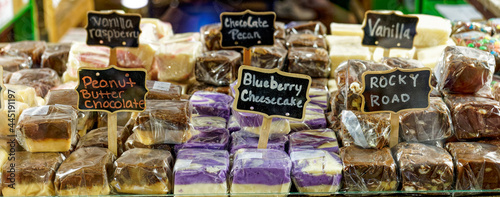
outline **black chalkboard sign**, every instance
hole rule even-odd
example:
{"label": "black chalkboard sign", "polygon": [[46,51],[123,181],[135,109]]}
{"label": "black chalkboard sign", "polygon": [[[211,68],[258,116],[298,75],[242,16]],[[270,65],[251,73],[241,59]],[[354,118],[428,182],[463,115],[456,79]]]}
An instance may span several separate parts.
{"label": "black chalkboard sign", "polygon": [[121,111],[134,112],[143,112],[146,106],[145,98],[148,91],[146,87],[146,71],[143,69],[121,69],[114,66],[105,68],[99,69],[94,68],[90,69],[80,68],[78,72],[79,76],[79,83],[76,89],[79,95],[78,102],[78,109],[82,111],[102,111],[112,113]]}
{"label": "black chalkboard sign", "polygon": [[432,88],[430,83],[431,75],[431,71],[429,68],[409,69],[400,69],[398,68],[386,71],[371,71],[363,73],[363,88],[362,98],[363,96],[362,108],[363,112],[380,112],[384,111],[396,113],[403,110],[420,109],[426,109],[429,105],[429,99]]}
{"label": "black chalkboard sign", "polygon": [[140,15],[134,14],[122,14],[112,11],[114,12],[89,12],[86,19],[88,19],[86,28],[87,34],[87,45],[96,45],[107,46],[112,48],[117,47],[139,47],[140,23],[141,18]]}
{"label": "black chalkboard sign", "polygon": [[221,46],[228,48],[249,48],[256,45],[274,45],[274,39],[275,24],[276,14],[273,12],[253,12],[248,10],[243,12],[225,12],[221,14]]}
{"label": "black chalkboard sign", "polygon": [[265,69],[248,66],[241,66],[239,70],[238,81],[235,87],[236,95],[233,107],[238,111],[261,114],[267,118],[272,117],[280,117],[289,119],[302,120],[305,113],[305,107],[310,100],[308,94],[311,83],[311,76],[296,74],[286,73],[276,69]]}
{"label": "black chalkboard sign", "polygon": [[405,16],[399,15],[393,12],[389,13],[382,13],[371,11],[365,13],[364,25],[363,28],[364,36],[362,42],[363,45],[378,46],[386,48],[405,48],[409,49],[413,48],[413,42],[414,38],[417,33],[416,28],[418,21],[418,17],[414,16]]}

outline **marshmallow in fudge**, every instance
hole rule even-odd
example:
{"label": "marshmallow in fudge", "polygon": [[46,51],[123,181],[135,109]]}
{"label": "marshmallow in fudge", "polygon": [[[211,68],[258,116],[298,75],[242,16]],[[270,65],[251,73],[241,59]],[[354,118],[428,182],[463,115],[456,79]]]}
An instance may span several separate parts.
{"label": "marshmallow in fudge", "polygon": [[214,116],[198,115],[194,114],[191,118],[190,122],[195,130],[206,131],[204,130],[221,129],[226,128],[226,124],[227,122],[225,118]]}
{"label": "marshmallow in fudge", "polygon": [[227,123],[227,129],[231,132],[233,132],[241,130],[240,124],[239,123],[235,117],[236,116],[231,115]]}
{"label": "marshmallow in fudge", "polygon": [[301,150],[297,151],[293,151],[290,155],[293,165],[291,173],[292,179],[299,192],[337,192],[340,188],[342,176],[342,163],[338,155],[334,153],[322,150]]}
{"label": "marshmallow in fudge", "polygon": [[285,48],[274,46],[255,46],[251,48],[252,55],[251,58],[251,66],[256,67],[270,69],[275,69],[284,70],[287,51]]}
{"label": "marshmallow in fudge", "polygon": [[365,149],[354,146],[342,147],[340,153],[343,164],[344,188],[347,191],[396,191],[398,187],[398,178],[396,170],[396,164],[389,148],[377,149]]}
{"label": "marshmallow in fudge", "polygon": [[41,63],[42,59],[42,55],[46,49],[46,43],[43,41],[23,41],[19,42],[15,42],[10,44],[3,48],[1,49],[5,51],[22,54],[26,55],[31,58],[31,59],[33,63],[33,68],[40,68]]}
{"label": "marshmallow in fudge", "polygon": [[236,80],[238,73],[238,69],[241,64],[241,58],[242,58],[240,53],[232,50],[221,50],[217,51],[208,51],[201,54],[196,60],[195,74],[197,81],[203,82],[211,85],[220,86],[226,86]]}
{"label": "marshmallow in fudge", "polygon": [[77,143],[77,132],[76,128],[77,124],[77,115],[76,111],[73,107],[66,105],[49,105],[45,106],[35,107],[24,110],[19,119],[16,129],[17,139],[20,145],[29,152],[65,152],[70,150]]}
{"label": "marshmallow in fudge", "polygon": [[341,115],[341,122],[340,124],[341,128],[339,132],[339,138],[343,145],[344,146],[351,146],[356,145],[365,148],[374,148],[381,149],[389,145],[389,139],[391,130],[390,119],[390,113],[363,114],[357,111],[344,110]]}
{"label": "marshmallow in fudge", "polygon": [[86,147],[74,151],[59,167],[56,173],[54,184],[56,190],[56,194],[62,196],[85,195],[109,195],[111,191],[109,183],[109,178],[113,172],[113,163],[116,158],[114,154],[105,148],[93,147]]}
{"label": "marshmallow in fudge", "polygon": [[31,59],[27,56],[23,54],[21,54],[10,52],[0,52],[0,67],[4,68],[3,69],[3,72],[15,72],[22,69],[26,69],[31,68],[32,64],[32,63]]}
{"label": "marshmallow in fudge", "polygon": [[147,80],[146,83],[146,87],[147,87],[149,91],[146,97],[147,100],[180,100],[181,98],[182,92],[182,88],[181,86],[166,82],[155,81]]}
{"label": "marshmallow in fudge", "polygon": [[305,118],[301,121],[290,121],[290,126],[292,131],[299,131],[304,130],[317,129],[326,128],[327,124],[326,119],[323,108],[317,105],[310,103],[306,104],[306,109],[304,117]]}
{"label": "marshmallow in fudge", "polygon": [[183,149],[178,152],[174,168],[174,194],[219,194],[224,195],[228,193],[228,183],[227,185],[229,169],[229,155],[227,151],[223,150],[188,149]]}
{"label": "marshmallow in fudge", "polygon": [[41,68],[51,68],[57,72],[59,76],[62,76],[63,74],[67,69],[66,65],[68,61],[68,58],[71,47],[71,43],[64,43],[60,44],[52,44],[48,45],[41,58],[42,62],[41,63]]}
{"label": "marshmallow in fudge", "polygon": [[146,145],[142,143],[138,140],[137,133],[132,133],[126,141],[124,147],[124,149],[125,151],[137,148],[157,149],[171,151],[172,148],[171,148],[169,144],[164,143],[160,144]]}
{"label": "marshmallow in fudge", "polygon": [[292,163],[289,156],[283,150],[263,149],[241,149],[236,152],[231,172],[231,178],[232,182],[230,192],[233,193],[286,193],[290,192],[291,182],[290,172],[291,174]]}
{"label": "marshmallow in fudge", "polygon": [[[0,136],[4,136],[13,135],[15,134],[15,130],[11,130],[11,128],[8,124],[12,124],[16,125],[19,119],[19,117],[25,109],[27,109],[30,107],[26,104],[18,101],[12,101],[4,100],[3,105],[2,103],[3,108],[0,111]],[[14,114],[14,117],[12,117],[12,114]],[[13,108],[9,107],[12,106]]]}
{"label": "marshmallow in fudge", "polygon": [[196,149],[219,150],[227,150],[229,144],[230,138],[229,131],[224,128],[213,128],[205,130],[196,130],[191,131],[191,137],[185,143],[175,145],[174,149],[177,152],[182,149]]}
{"label": "marshmallow in fudge", "polygon": [[44,98],[50,89],[61,84],[60,78],[57,73],[53,69],[47,68],[41,68],[39,69],[25,69],[14,72],[11,76],[9,80],[9,84],[20,85],[26,85],[35,88],[37,96]]}
{"label": "marshmallow in fudge", "polygon": [[[4,196],[55,196],[54,179],[56,171],[65,158],[61,153],[34,153],[22,151],[23,152],[16,152],[15,159],[4,164],[2,171],[2,192]],[[15,170],[15,172],[11,171]]]}
{"label": "marshmallow in fudge", "polygon": [[72,81],[78,81],[78,69],[81,67],[100,68],[107,67],[109,63],[109,58],[110,50],[108,47],[96,46],[89,46],[84,43],[76,42],[72,44],[68,57],[67,68],[62,77],[64,83]]}
{"label": "marshmallow in fudge", "polygon": [[[85,147],[95,147],[108,148],[108,128],[106,127],[102,127],[90,131],[90,132],[80,138],[78,143],[75,149],[79,149]],[[129,136],[130,135],[128,129],[124,128],[126,127],[119,126],[117,128],[117,146],[118,156],[120,156],[124,151],[124,145]]]}
{"label": "marshmallow in fudge", "polygon": [[160,49],[155,55],[156,62],[158,65],[158,80],[161,81],[178,82],[182,82],[186,81],[194,75],[194,71],[196,62],[196,58],[201,54],[202,50],[202,44],[199,42],[182,42],[180,43],[160,44]]}
{"label": "marshmallow in fudge", "polygon": [[173,188],[172,185],[172,167],[173,159],[172,154],[168,151],[151,149],[137,148],[124,152],[114,163],[115,170],[110,184],[116,192],[126,194],[167,194],[171,192]]}
{"label": "marshmallow in fudge", "polygon": [[[257,149],[258,146],[259,136],[258,134],[252,133],[242,130],[241,131],[237,131],[232,133],[231,136],[232,137],[231,142],[230,149],[230,154],[232,155],[237,151],[240,149]],[[267,145],[267,149],[272,149],[284,151],[285,150],[285,146],[288,141],[288,137],[285,135],[271,135],[268,141]]]}
{"label": "marshmallow in fudge", "polygon": [[231,104],[234,99],[230,96],[225,94],[203,91],[198,91],[193,94],[190,99],[189,103],[193,114],[213,116],[216,116],[224,118],[228,120],[231,113]]}
{"label": "marshmallow in fudge", "polygon": [[440,147],[418,143],[408,143],[404,142],[397,145],[395,149],[395,158],[399,168],[399,173],[403,191],[422,191],[451,190],[454,176],[454,172],[453,159],[449,153],[444,149]]}
{"label": "marshmallow in fudge", "polygon": [[334,131],[330,129],[317,129],[315,130],[306,130],[293,133],[289,135],[290,144],[289,145],[289,152],[301,150],[324,150],[330,152],[339,153],[339,147],[336,136]]}
{"label": "marshmallow in fudge", "polygon": [[330,73],[330,61],[327,49],[322,48],[304,47],[294,47],[289,50],[288,56],[289,62],[288,68],[288,72],[308,75],[312,77],[328,77]]}

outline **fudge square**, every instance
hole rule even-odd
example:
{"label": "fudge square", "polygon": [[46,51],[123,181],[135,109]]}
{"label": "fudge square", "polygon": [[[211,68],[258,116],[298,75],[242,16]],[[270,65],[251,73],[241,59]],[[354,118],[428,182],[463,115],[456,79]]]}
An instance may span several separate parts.
{"label": "fudge square", "polygon": [[337,154],[323,150],[300,150],[294,151],[290,154],[293,163],[292,174],[292,178],[297,188],[301,192],[335,192],[339,190],[342,176],[342,162]]}

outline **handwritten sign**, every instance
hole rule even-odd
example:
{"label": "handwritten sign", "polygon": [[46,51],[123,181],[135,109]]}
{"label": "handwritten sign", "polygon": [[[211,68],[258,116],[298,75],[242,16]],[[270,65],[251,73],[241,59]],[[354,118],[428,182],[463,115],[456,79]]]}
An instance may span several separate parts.
{"label": "handwritten sign", "polygon": [[233,107],[239,111],[261,114],[266,118],[273,117],[279,117],[297,120],[302,120],[305,113],[305,107],[310,100],[308,93],[311,83],[311,78],[305,75],[286,73],[276,69],[265,69],[247,66],[242,66],[239,70],[239,76],[237,84],[235,88],[236,94],[234,105]]}
{"label": "handwritten sign", "polygon": [[374,112],[374,113],[383,112],[392,112],[396,113],[403,110],[420,109],[429,107],[429,97],[432,89],[430,81],[431,77],[431,71],[429,68],[409,69],[400,69],[398,68],[386,71],[371,71],[363,73],[363,86],[364,84],[362,95],[363,98],[362,107],[363,112],[369,113]]}
{"label": "handwritten sign", "polygon": [[146,71],[143,69],[120,69],[114,66],[101,69],[92,68],[92,69],[79,68],[79,83],[76,90],[79,96],[78,101],[78,109],[82,111],[102,111],[112,113],[120,111],[137,112],[145,111],[144,110],[146,106],[145,101],[145,96],[148,91],[145,85],[146,83]]}
{"label": "handwritten sign", "polygon": [[364,25],[363,27],[364,35],[362,43],[363,45],[378,46],[386,48],[405,48],[409,49],[413,48],[413,41],[416,34],[416,28],[418,21],[418,17],[414,16],[407,16],[399,15],[393,12],[391,13],[384,13],[369,11],[365,13]]}
{"label": "handwritten sign", "polygon": [[115,12],[109,12],[105,13],[101,12],[88,12],[88,20],[86,29],[87,33],[87,45],[97,45],[108,46],[112,48],[117,47],[139,47],[140,23],[141,18],[140,15],[132,14],[122,14]]}
{"label": "handwritten sign", "polygon": [[221,46],[231,48],[249,48],[256,45],[274,45],[274,39],[275,24],[276,14],[273,12],[253,12],[248,10],[243,12],[225,12],[221,14]]}

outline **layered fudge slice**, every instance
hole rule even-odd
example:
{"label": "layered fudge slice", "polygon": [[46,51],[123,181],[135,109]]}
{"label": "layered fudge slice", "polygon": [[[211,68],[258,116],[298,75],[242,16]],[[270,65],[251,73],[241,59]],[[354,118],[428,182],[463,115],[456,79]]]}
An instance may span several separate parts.
{"label": "layered fudge slice", "polygon": [[[262,126],[263,116],[258,114],[250,113],[240,112],[233,110],[232,111],[232,115],[235,117],[239,124],[241,129],[242,130],[256,134],[260,134],[261,126]],[[271,123],[270,130],[270,134],[283,135],[287,134],[291,131],[290,122],[288,119],[277,118],[273,118]]]}
{"label": "layered fudge slice", "polygon": [[[11,129],[10,125],[8,124],[12,124],[17,125],[17,123],[22,112],[30,107],[26,104],[18,101],[9,102],[8,100],[4,100],[2,107],[3,107],[0,111],[0,135],[4,136],[11,135],[15,135],[15,130]],[[13,118],[12,114],[14,114]]]}
{"label": "layered fudge slice", "polygon": [[292,151],[290,155],[293,165],[291,175],[294,182],[299,192],[337,192],[340,188],[342,176],[342,163],[338,155],[334,153],[321,150],[301,150],[297,151]]}
{"label": "layered fudge slice", "polygon": [[223,150],[186,149],[183,149],[178,152],[174,168],[174,194],[219,194],[224,195],[228,193],[228,184],[227,186],[229,169],[229,155],[227,151]]}
{"label": "layered fudge slice", "polygon": [[78,81],[78,69],[81,67],[100,68],[107,67],[109,63],[110,48],[106,47],[98,46],[89,46],[84,43],[77,42],[72,44],[69,54],[68,59],[67,65],[67,70],[63,74],[63,82]]}
{"label": "layered fudge slice", "polygon": [[410,16],[417,16],[419,20],[416,28],[417,34],[414,39],[414,47],[427,47],[445,44],[449,37],[451,33],[451,22],[447,19],[441,17],[429,15],[421,14],[414,14]]}
{"label": "layered fudge slice", "polygon": [[304,74],[308,75],[312,77],[327,77],[330,73],[330,62],[327,50],[322,48],[302,47],[295,47],[290,49],[288,54],[289,64],[288,71],[294,73]]}
{"label": "layered fudge slice", "polygon": [[66,65],[68,61],[68,58],[71,47],[71,43],[65,43],[61,44],[54,44],[48,45],[41,58],[42,62],[41,63],[41,68],[51,68],[57,72],[59,76],[62,76],[63,74],[67,69]]}
{"label": "layered fudge slice", "polygon": [[319,21],[293,21],[287,24],[286,25],[286,30],[287,34],[293,34],[312,33],[318,35],[325,35],[327,32],[326,26],[321,22]]}
{"label": "layered fudge slice", "polygon": [[286,44],[287,48],[298,47],[308,47],[319,48],[328,49],[327,43],[325,38],[321,35],[317,35],[308,33],[303,33],[305,34],[291,34],[287,37]]}
{"label": "layered fudge slice", "polygon": [[65,152],[70,150],[74,144],[76,146],[77,138],[77,132],[76,128],[77,124],[77,113],[71,106],[63,105],[46,105],[48,106],[35,107],[24,110],[20,117],[16,128],[17,140],[23,148],[30,152]]}
{"label": "layered fudge slice", "polygon": [[161,81],[165,81],[182,82],[187,80],[194,75],[194,71],[196,62],[196,58],[201,54],[202,50],[202,44],[199,42],[182,42],[184,43],[179,43],[161,44],[158,52],[155,56],[156,61],[158,65],[158,79]]}
{"label": "layered fudge slice", "polygon": [[173,158],[170,152],[165,150],[146,149],[142,148],[135,148],[137,149],[132,149],[125,152],[114,163],[115,170],[110,184],[116,192],[128,194],[168,194],[173,190],[172,183],[172,168]]}
{"label": "layered fudge slice", "polygon": [[263,149],[239,149],[235,155],[231,175],[232,182],[230,192],[233,193],[288,193],[291,186],[291,180],[290,176],[292,165],[291,161],[288,155],[283,150]]}
{"label": "layered fudge slice", "polygon": [[[106,127],[102,127],[90,131],[90,132],[80,138],[78,143],[75,149],[79,149],[85,147],[95,147],[108,148],[108,128]],[[118,156],[120,156],[124,151],[124,145],[129,136],[130,135],[128,130],[125,127],[119,126],[117,128],[117,144]]]}
{"label": "layered fudge slice", "polygon": [[42,60],[42,55],[46,49],[46,43],[43,41],[23,41],[19,42],[15,42],[10,44],[3,48],[3,50],[17,53],[24,54],[30,57],[33,62],[33,67],[36,68],[40,68],[40,67]]}
{"label": "layered fudge slice", "polygon": [[157,149],[171,151],[172,147],[171,149],[170,145],[165,143],[161,144],[146,145],[142,143],[138,140],[137,133],[132,133],[126,141],[124,147],[124,149],[125,151],[137,148]]}
{"label": "layered fudge slice", "polygon": [[[31,107],[33,107],[37,106],[36,96],[36,92],[34,88],[29,86],[24,85],[20,85],[4,84],[5,88],[14,92],[15,92],[15,100],[21,102],[25,103]],[[9,98],[9,91],[5,91],[4,90],[3,95],[4,100],[8,100]]]}
{"label": "layered fudge slice", "polygon": [[344,110],[341,114],[341,124],[340,122],[341,129],[339,132],[339,137],[344,147],[345,146],[350,146],[355,145],[360,146],[366,148],[374,148],[381,149],[389,145],[389,138],[391,130],[390,119],[390,113],[364,114],[357,111]]}
{"label": "layered fudge slice", "polygon": [[399,169],[400,179],[402,186],[402,190],[407,191],[422,191],[451,190],[454,176],[454,172],[453,159],[449,153],[443,148],[419,143],[408,143],[401,143],[396,146],[395,156]]}
{"label": "layered fudge slice", "polygon": [[54,183],[56,190],[56,194],[61,196],[82,195],[109,195],[111,190],[109,183],[109,178],[113,172],[113,163],[115,159],[114,154],[105,148],[91,147],[86,147],[77,150],[70,155],[59,167],[57,171]]}
{"label": "layered fudge slice", "polygon": [[330,129],[318,129],[314,130],[307,130],[293,133],[289,135],[290,144],[289,145],[289,152],[297,151],[302,150],[324,150],[330,152],[339,153],[339,147],[336,136],[334,131]]}
{"label": "layered fudge slice", "polygon": [[339,36],[333,35],[335,36],[326,36],[327,42],[329,46],[329,55],[331,63],[331,76],[333,76],[336,68],[343,62],[351,59],[366,60],[371,60],[371,54],[368,47],[365,47],[361,45],[362,37],[354,36],[348,35],[350,36]]}
{"label": "layered fudge slice", "polygon": [[192,115],[190,122],[194,129],[197,130],[203,131],[208,130],[218,129],[222,129],[226,128],[226,124],[227,122],[225,118],[215,116],[197,115]]}
{"label": "layered fudge slice", "polygon": [[20,70],[16,72],[12,73],[12,74],[9,80],[9,84],[20,85],[26,85],[35,88],[37,96],[44,98],[50,89],[61,84],[60,78],[57,73],[53,69],[47,68],[41,68],[39,69],[28,69]]}
{"label": "layered fudge slice", "polygon": [[241,130],[241,127],[239,123],[235,117],[236,116],[231,115],[229,121],[227,123],[227,129],[231,132],[233,132]]}
{"label": "layered fudge slice", "polygon": [[191,138],[182,144],[175,145],[175,151],[177,152],[182,149],[196,149],[219,150],[227,150],[229,144],[230,138],[229,131],[224,128],[214,128],[206,130],[194,130],[191,134]]}
{"label": "layered fudge slice", "polygon": [[[233,154],[240,149],[257,149],[258,146],[259,136],[260,135],[248,132],[241,130],[243,131],[237,131],[232,133],[231,136],[230,154],[233,155]],[[272,149],[284,151],[285,150],[285,146],[288,141],[288,137],[285,135],[274,135],[269,138],[267,145],[267,149]]]}
{"label": "layered fudge slice", "polygon": [[229,50],[221,50],[219,51],[208,51],[201,54],[196,60],[195,74],[197,81],[203,82],[209,84],[217,86],[226,86],[236,80],[238,73],[238,69],[241,64],[241,54],[235,51]]}
{"label": "layered fudge slice", "polygon": [[455,184],[455,189],[460,190],[477,190],[500,189],[500,147],[493,145],[474,142],[454,142],[446,144],[446,149],[450,152],[454,159],[456,179]]}
{"label": "layered fudge slice", "polygon": [[4,72],[8,71],[9,72],[15,72],[19,70],[24,69],[31,68],[32,64],[31,60],[27,55],[9,52],[2,52],[4,51],[0,52],[0,66],[2,67]]}
{"label": "layered fudge slice", "polygon": [[326,128],[327,124],[326,119],[323,108],[317,105],[311,103],[307,103],[306,109],[303,121],[290,121],[290,126],[292,131],[299,131],[304,130],[317,129]]}
{"label": "layered fudge slice", "polygon": [[181,99],[182,91],[182,87],[178,85],[166,82],[147,80],[146,82],[146,86],[149,90],[149,91],[146,97],[147,100],[179,100]]}
{"label": "layered fudge slice", "polygon": [[365,149],[354,146],[342,147],[340,153],[343,164],[344,188],[347,191],[395,191],[398,186],[398,178],[396,170],[396,164],[389,148],[377,149]]}
{"label": "layered fudge slice", "polygon": [[21,151],[23,152],[16,152],[15,159],[4,164],[2,174],[2,193],[6,196],[55,196],[54,179],[56,171],[65,158],[61,153],[34,153]]}
{"label": "layered fudge slice", "polygon": [[285,48],[273,46],[256,46],[251,48],[252,55],[251,56],[251,66],[256,67],[270,69],[275,69],[284,70],[286,55],[287,55],[287,51]]}
{"label": "layered fudge slice", "polygon": [[216,116],[224,118],[228,120],[231,113],[231,104],[234,99],[230,96],[225,94],[203,91],[198,91],[193,94],[190,99],[189,104],[190,102],[190,107],[193,111],[192,113],[194,114],[212,116]]}
{"label": "layered fudge slice", "polygon": [[204,46],[204,50],[207,51],[221,50],[222,48],[220,43],[221,37],[220,28],[221,30],[221,24],[219,23],[214,23],[216,24],[211,24],[205,25],[200,28],[201,40]]}

